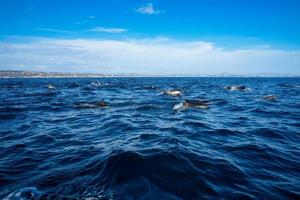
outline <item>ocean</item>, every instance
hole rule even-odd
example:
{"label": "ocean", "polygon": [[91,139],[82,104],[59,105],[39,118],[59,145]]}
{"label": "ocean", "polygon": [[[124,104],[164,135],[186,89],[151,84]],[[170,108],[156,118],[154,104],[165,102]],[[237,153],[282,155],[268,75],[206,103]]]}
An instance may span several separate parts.
{"label": "ocean", "polygon": [[[300,78],[178,78],[56,78],[0,79],[0,199],[10,200],[21,199],[83,199],[87,200],[106,199],[255,199],[259,200],[270,199],[300,199]],[[173,109],[186,100],[203,100],[209,102],[207,108],[190,107],[183,109]],[[231,85],[245,85],[247,90],[239,91],[232,91],[224,88]],[[176,89],[182,92],[181,96],[166,95],[162,91]],[[263,99],[268,95],[273,95],[277,99]],[[97,101],[102,101],[106,104],[99,107]]]}

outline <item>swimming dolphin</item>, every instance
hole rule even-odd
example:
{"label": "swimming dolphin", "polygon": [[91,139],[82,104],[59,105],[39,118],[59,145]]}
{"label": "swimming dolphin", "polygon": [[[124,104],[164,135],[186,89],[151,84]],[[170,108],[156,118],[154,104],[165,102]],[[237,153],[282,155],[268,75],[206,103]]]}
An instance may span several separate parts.
{"label": "swimming dolphin", "polygon": [[262,99],[269,101],[276,101],[277,99],[278,98],[274,95],[266,95],[268,96],[263,96]]}
{"label": "swimming dolphin", "polygon": [[246,89],[247,88],[243,85],[234,85],[230,86],[226,86],[225,89],[233,91],[245,91]]}
{"label": "swimming dolphin", "polygon": [[209,105],[210,101],[206,100],[185,100],[184,102],[177,104],[172,108],[175,110],[185,109],[192,108],[198,108],[207,109]]}
{"label": "swimming dolphin", "polygon": [[81,103],[75,106],[78,108],[103,108],[108,106],[109,105],[105,102],[101,100],[101,101],[94,102],[90,103]]}
{"label": "swimming dolphin", "polygon": [[158,89],[158,87],[157,86],[149,85],[151,86],[145,86],[141,88],[143,89]]}
{"label": "swimming dolphin", "polygon": [[177,97],[182,95],[182,92],[179,90],[165,90],[167,91],[163,91],[163,95],[164,94],[172,96],[177,96]]}
{"label": "swimming dolphin", "polygon": [[97,87],[101,86],[101,83],[97,81],[93,81],[93,83],[92,81],[90,85],[93,86]]}
{"label": "swimming dolphin", "polygon": [[54,89],[56,87],[52,84],[48,84],[47,87],[49,89]]}

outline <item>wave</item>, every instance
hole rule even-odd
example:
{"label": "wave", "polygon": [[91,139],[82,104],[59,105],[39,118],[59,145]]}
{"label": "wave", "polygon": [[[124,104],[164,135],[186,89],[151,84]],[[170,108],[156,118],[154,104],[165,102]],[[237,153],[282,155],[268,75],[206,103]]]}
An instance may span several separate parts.
{"label": "wave", "polygon": [[[297,88],[300,79],[289,78],[283,79],[227,78],[83,78],[81,79],[52,79],[0,80],[0,199],[84,199],[88,200],[101,199],[300,199],[299,166],[300,148],[299,125],[300,113],[299,106],[300,92]],[[187,98],[192,105],[197,100],[208,100],[208,109],[188,109],[178,112],[173,111],[174,105],[184,102]],[[229,92],[224,87],[230,85],[243,85],[252,89],[245,92]],[[166,89],[178,89],[183,92],[181,97],[161,95]],[[278,97],[278,101],[263,101],[262,97],[271,94]],[[95,106],[101,99],[108,104],[104,109]],[[55,88],[47,89],[47,84],[53,84]],[[78,104],[89,109],[78,109]]]}

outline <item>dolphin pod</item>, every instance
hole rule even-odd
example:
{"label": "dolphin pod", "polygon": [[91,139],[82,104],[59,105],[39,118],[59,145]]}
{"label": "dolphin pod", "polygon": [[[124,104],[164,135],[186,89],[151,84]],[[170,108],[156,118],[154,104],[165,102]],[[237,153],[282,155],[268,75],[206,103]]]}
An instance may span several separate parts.
{"label": "dolphin pod", "polygon": [[[173,110],[185,110],[191,108],[209,109],[209,104],[213,102],[212,101],[206,100],[191,100],[185,99],[184,101],[175,105],[174,104]],[[99,101],[79,103],[78,103],[74,106],[77,108],[103,108],[108,107],[108,105],[105,101],[101,100]],[[171,96],[175,97],[179,97],[183,96],[183,94],[181,90],[175,89],[170,89],[168,90],[164,90],[163,89],[162,94]],[[226,86],[224,89],[232,91],[243,91],[247,90],[246,86],[242,85],[229,85],[231,86]],[[264,99],[262,100],[271,101],[276,101],[277,97],[274,95],[267,95],[260,98]],[[52,84],[48,84],[47,87],[49,89],[55,89],[55,86]],[[91,84],[97,86],[101,85],[99,82],[94,82]],[[154,88],[152,85],[151,89]]]}

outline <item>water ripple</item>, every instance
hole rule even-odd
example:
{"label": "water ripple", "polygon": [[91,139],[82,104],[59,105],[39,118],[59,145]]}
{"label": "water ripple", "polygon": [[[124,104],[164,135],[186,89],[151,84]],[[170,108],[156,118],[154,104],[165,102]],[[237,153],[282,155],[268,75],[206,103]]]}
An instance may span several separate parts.
{"label": "water ripple", "polygon": [[[300,78],[78,78],[64,79],[0,79],[0,199],[13,200],[18,199],[84,199],[88,200],[105,199],[300,199],[300,134],[300,106]],[[209,109],[190,108],[177,111],[172,110],[175,105],[187,100],[209,100]],[[89,109],[81,109],[75,106],[82,102],[93,104],[102,100],[108,104],[105,108],[93,107]],[[179,97],[163,95],[162,90],[179,89],[184,94]],[[223,88],[230,85],[246,85],[247,91],[229,91]],[[277,101],[267,101],[261,97],[272,94],[277,97]],[[47,84],[53,84],[54,88],[47,89]]]}

